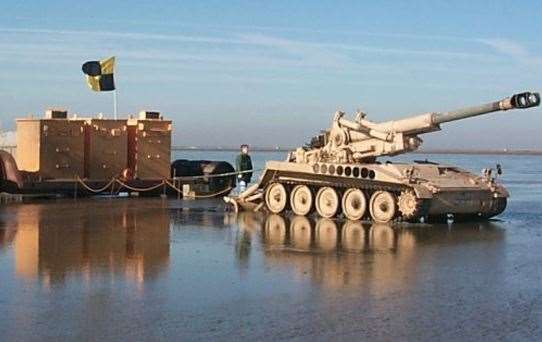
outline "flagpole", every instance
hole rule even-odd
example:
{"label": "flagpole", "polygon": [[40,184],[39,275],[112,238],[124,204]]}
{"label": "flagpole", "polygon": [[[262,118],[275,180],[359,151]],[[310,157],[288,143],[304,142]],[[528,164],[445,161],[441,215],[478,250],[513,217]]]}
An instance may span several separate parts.
{"label": "flagpole", "polygon": [[[117,88],[115,83],[114,90],[113,98],[114,104],[114,119],[117,120],[118,109]],[[115,72],[115,81],[118,81],[117,76],[118,76],[118,72]],[[114,62],[116,58],[115,56],[114,56],[113,57]],[[115,70],[118,71],[118,70],[119,69]]]}
{"label": "flagpole", "polygon": [[117,120],[118,103],[117,100],[117,91],[116,88],[113,92],[113,97],[114,115],[114,119]]}

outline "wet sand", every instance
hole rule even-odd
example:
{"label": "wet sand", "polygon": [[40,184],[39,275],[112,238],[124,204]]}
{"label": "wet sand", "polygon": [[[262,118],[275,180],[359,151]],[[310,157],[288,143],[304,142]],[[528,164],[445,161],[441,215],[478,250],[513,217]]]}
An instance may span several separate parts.
{"label": "wet sand", "polygon": [[[504,170],[503,181],[511,193],[508,208],[497,220],[485,223],[391,226],[287,217],[225,213],[221,200],[195,201],[164,200],[160,198],[55,200],[0,206],[0,341],[123,340],[271,340],[286,339],[309,340],[408,340],[423,341],[446,340],[542,340],[542,158],[531,156],[494,156],[431,155],[423,157],[475,171],[501,164]],[[235,153],[180,152],[175,158],[233,160]],[[282,153],[253,153],[255,168],[262,168],[266,160],[285,158]],[[398,160],[411,160],[413,156],[403,156]]]}
{"label": "wet sand", "polygon": [[101,199],[47,201],[3,206],[0,210],[0,313],[0,339],[4,341],[36,340],[236,340],[240,338],[264,340],[288,339],[345,340],[372,338],[379,340],[472,340],[519,339],[536,340],[542,338],[542,241],[540,227],[540,202],[513,203],[503,220],[484,223],[394,226],[254,214],[235,215],[224,211],[221,201],[184,201],[157,199]]}

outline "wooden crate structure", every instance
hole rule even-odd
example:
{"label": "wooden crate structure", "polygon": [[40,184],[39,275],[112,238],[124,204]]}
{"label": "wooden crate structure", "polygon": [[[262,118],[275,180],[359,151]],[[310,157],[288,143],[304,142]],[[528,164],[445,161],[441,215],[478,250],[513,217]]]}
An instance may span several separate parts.
{"label": "wooden crate structure", "polygon": [[119,177],[128,166],[128,147],[127,120],[99,119],[91,119],[86,126],[85,163],[86,177],[93,180],[109,180],[115,177]]}
{"label": "wooden crate structure", "polygon": [[[128,165],[136,179],[149,180],[155,180],[170,178],[171,158],[171,129],[172,125],[170,120],[163,120],[153,115],[147,116],[140,114],[140,119],[132,119],[128,120]],[[152,119],[146,117],[154,117]]]}
{"label": "wooden crate structure", "polygon": [[84,166],[84,150],[85,138],[84,134],[85,120],[76,119],[57,118],[59,119],[17,119],[17,148],[16,159],[19,170],[37,172],[42,179],[74,179],[78,177],[83,178],[85,173]]}

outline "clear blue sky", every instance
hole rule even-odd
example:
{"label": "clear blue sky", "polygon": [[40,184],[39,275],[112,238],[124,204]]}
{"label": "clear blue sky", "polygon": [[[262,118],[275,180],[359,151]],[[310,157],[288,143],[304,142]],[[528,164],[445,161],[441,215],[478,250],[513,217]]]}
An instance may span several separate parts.
{"label": "clear blue sky", "polygon": [[[328,126],[333,113],[337,108],[352,113],[360,107],[376,122],[429,111],[440,111],[500,98],[521,90],[542,90],[542,1],[267,1],[129,1],[26,1],[3,0],[0,6],[0,116],[3,129],[13,128],[14,119],[32,112],[40,116],[46,107],[59,106],[82,115],[91,115],[98,112],[111,113],[112,93],[94,93],[87,88],[80,68],[83,61],[117,55],[119,104],[121,114],[135,113],[142,108],[157,109],[174,121],[175,143],[185,145],[237,145],[242,142],[260,146],[301,144],[317,131]],[[445,125],[446,131],[426,136],[426,147],[542,148],[542,109],[507,113]]]}

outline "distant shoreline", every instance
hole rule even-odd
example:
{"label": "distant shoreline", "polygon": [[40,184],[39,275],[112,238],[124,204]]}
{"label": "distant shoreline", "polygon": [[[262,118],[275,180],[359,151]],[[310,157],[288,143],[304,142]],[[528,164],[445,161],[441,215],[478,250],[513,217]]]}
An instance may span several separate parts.
{"label": "distant shoreline", "polygon": [[[424,149],[408,153],[417,154],[452,154],[475,155],[525,155],[542,156],[542,150],[534,149],[503,149],[501,150],[483,149]],[[193,147],[173,146],[172,151],[198,151],[219,152],[223,151],[226,152],[237,152],[239,148],[199,147]],[[255,152],[287,152],[295,150],[295,148],[280,148],[258,147],[251,147],[251,150]]]}
{"label": "distant shoreline", "polygon": [[[542,156],[542,150],[536,149],[502,149],[500,150],[484,149],[424,149],[408,153],[415,154],[427,154],[460,155],[519,155]],[[172,146],[172,151],[218,152],[236,152],[240,150],[237,148],[199,147]],[[250,151],[259,152],[287,152],[295,150],[295,148],[280,148],[258,147],[252,147]],[[7,146],[0,146],[0,150],[4,150],[12,153],[16,150],[16,146],[12,145]]]}

